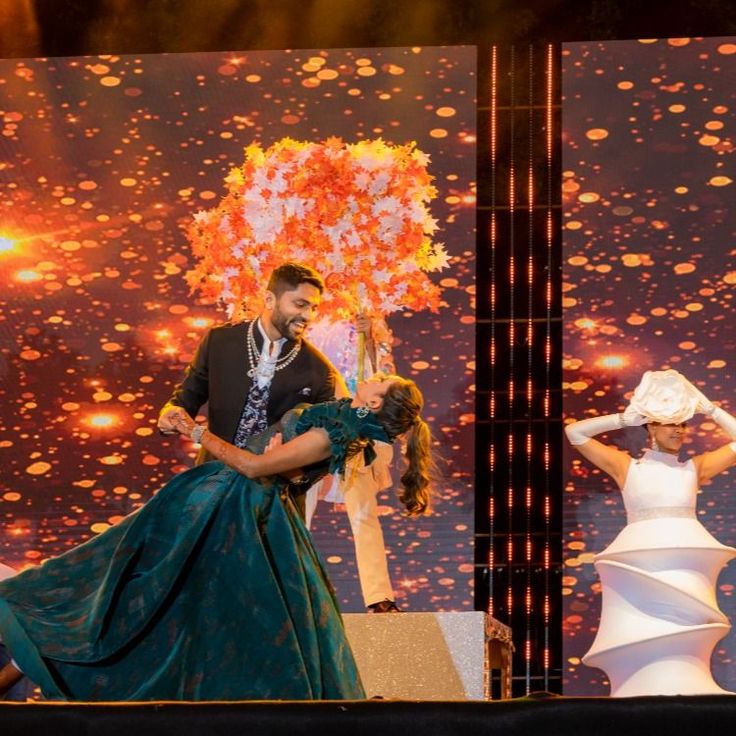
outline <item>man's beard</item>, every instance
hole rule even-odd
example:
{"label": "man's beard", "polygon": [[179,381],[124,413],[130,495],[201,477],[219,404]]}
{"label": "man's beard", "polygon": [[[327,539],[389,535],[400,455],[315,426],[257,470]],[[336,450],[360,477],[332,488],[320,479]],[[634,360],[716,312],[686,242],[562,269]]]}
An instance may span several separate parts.
{"label": "man's beard", "polygon": [[[287,318],[275,309],[270,319],[273,325],[283,337],[292,340],[298,339],[302,336],[307,324],[303,318],[297,317]],[[296,327],[296,331],[292,332],[292,327]]]}

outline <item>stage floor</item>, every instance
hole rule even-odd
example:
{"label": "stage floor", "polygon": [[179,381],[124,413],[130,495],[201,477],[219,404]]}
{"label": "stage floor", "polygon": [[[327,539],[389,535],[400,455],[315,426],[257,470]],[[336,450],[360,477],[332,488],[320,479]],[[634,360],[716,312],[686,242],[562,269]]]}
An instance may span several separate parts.
{"label": "stage floor", "polygon": [[736,722],[736,698],[729,696],[618,698],[568,698],[544,695],[511,700],[487,702],[357,701],[313,702],[163,703],[110,704],[0,703],[0,735],[5,736],[174,736],[233,736],[240,734],[263,736],[295,736],[303,734],[329,736],[385,736],[409,733],[421,736],[462,736],[481,734],[512,736],[577,736],[586,735],[706,736],[729,732]]}

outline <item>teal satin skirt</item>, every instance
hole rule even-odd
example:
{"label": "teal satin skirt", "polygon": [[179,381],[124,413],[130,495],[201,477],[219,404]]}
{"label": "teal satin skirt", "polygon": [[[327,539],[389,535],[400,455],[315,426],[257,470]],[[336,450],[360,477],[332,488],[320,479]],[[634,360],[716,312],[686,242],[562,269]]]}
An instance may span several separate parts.
{"label": "teal satin skirt", "polygon": [[104,533],[60,556],[0,584],[0,637],[28,677],[38,684],[47,698],[88,701],[149,700],[350,699],[365,697],[330,583],[292,500],[282,498],[281,487],[249,480],[217,462],[210,462],[176,476],[146,505]]}

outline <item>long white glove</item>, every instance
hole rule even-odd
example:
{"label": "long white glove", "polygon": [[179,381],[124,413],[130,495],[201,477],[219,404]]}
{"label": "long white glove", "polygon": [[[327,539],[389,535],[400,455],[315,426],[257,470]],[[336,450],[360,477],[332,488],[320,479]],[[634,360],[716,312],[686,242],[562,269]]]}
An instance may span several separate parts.
{"label": "long white glove", "polygon": [[736,439],[736,418],[721,408],[712,403],[704,394],[691,383],[692,386],[698,398],[697,411],[713,419],[732,439]]}
{"label": "long white glove", "polygon": [[636,412],[630,405],[623,413],[599,416],[578,421],[565,427],[565,431],[568,439],[572,445],[576,446],[584,444],[595,435],[605,432],[620,429],[629,426],[640,426],[651,420]]}

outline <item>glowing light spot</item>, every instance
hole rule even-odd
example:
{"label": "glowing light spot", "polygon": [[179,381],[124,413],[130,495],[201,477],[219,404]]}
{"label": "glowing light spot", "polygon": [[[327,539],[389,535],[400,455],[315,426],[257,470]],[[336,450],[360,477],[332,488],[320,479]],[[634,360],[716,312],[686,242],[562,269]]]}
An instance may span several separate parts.
{"label": "glowing light spot", "polygon": [[69,412],[73,412],[80,409],[80,404],[73,402],[66,402],[61,405],[62,410]]}
{"label": "glowing light spot", "polygon": [[454,108],[447,106],[443,107],[440,107],[435,111],[437,116],[444,117],[451,117],[455,115],[456,111]]}
{"label": "glowing light spot", "polygon": [[727,176],[721,176],[715,176],[710,179],[709,182],[712,186],[722,187],[731,184],[733,180]]}
{"label": "glowing light spot", "polygon": [[608,264],[600,264],[596,266],[595,265],[595,270],[600,273],[608,273],[612,270],[612,266]]}
{"label": "glowing light spot", "polygon": [[592,203],[596,202],[600,200],[600,195],[594,192],[586,192],[582,193],[578,196],[578,200],[584,203]]}
{"label": "glowing light spot", "polygon": [[736,271],[733,271],[726,273],[724,277],[723,276],[723,281],[728,284],[736,284]]}
{"label": "glowing light spot", "polygon": [[368,77],[373,76],[377,73],[376,69],[370,66],[363,66],[357,69],[357,73],[359,76]]}
{"label": "glowing light spot", "polygon": [[679,275],[693,273],[696,269],[696,265],[692,263],[687,262],[683,262],[675,265],[673,269],[675,273]]}
{"label": "glowing light spot", "polygon": [[200,328],[205,328],[210,325],[212,320],[205,318],[194,318],[189,321],[193,327]]}
{"label": "glowing light spot", "polygon": [[112,394],[106,391],[99,391],[94,393],[92,397],[95,402],[102,402],[110,400],[112,398]]}
{"label": "glowing light spot", "polygon": [[668,38],[667,43],[671,46],[678,47],[682,47],[690,44],[691,40],[690,38]]}
{"label": "glowing light spot", "polygon": [[21,499],[21,494],[16,492],[7,492],[3,494],[3,499],[6,501],[13,502],[17,501]]}
{"label": "glowing light spot", "polygon": [[725,55],[729,55],[736,54],[736,44],[729,43],[719,45],[717,49],[718,53]]}
{"label": "glowing light spot", "polygon": [[18,271],[15,276],[16,280],[22,283],[30,283],[41,280],[43,278],[42,274],[41,274],[36,271],[28,269],[23,269],[25,270]]}
{"label": "glowing light spot", "polygon": [[576,266],[580,266],[584,265],[588,262],[588,258],[584,256],[578,255],[580,256],[574,256],[570,257],[567,261],[569,265]]}
{"label": "glowing light spot", "polygon": [[714,120],[716,121],[710,121],[705,124],[705,128],[709,130],[719,130],[724,127],[724,123],[721,121]]}
{"label": "glowing light spot", "polygon": [[411,367],[415,370],[424,370],[428,368],[430,364],[428,362],[420,360],[421,361],[414,361],[411,365]]}
{"label": "glowing light spot", "polygon": [[703,310],[704,306],[700,303],[694,302],[686,304],[685,309],[690,312],[697,312]]}
{"label": "glowing light spot", "polygon": [[90,528],[93,533],[99,534],[105,531],[111,527],[111,525],[107,523],[103,522],[99,522],[92,524]]}
{"label": "glowing light spot", "polygon": [[685,194],[689,191],[688,187],[683,186],[679,186],[674,189],[675,193],[680,194]]}
{"label": "glowing light spot", "polygon": [[340,564],[342,561],[342,557],[341,557],[337,555],[332,555],[327,557],[327,562],[330,564]]}
{"label": "glowing light spot", "polygon": [[20,358],[27,361],[32,361],[37,360],[41,358],[41,354],[38,350],[27,349],[20,352]]}
{"label": "glowing light spot", "polygon": [[42,475],[48,472],[52,467],[50,463],[41,461],[39,461],[29,465],[26,469],[26,473],[33,475]]}
{"label": "glowing light spot", "polygon": [[587,382],[583,381],[575,381],[571,383],[570,382],[569,386],[572,390],[576,392],[580,392],[586,390],[588,386]]}
{"label": "glowing light spot", "polygon": [[120,180],[120,184],[125,187],[132,187],[136,185],[138,181],[134,178],[129,177],[125,177]]}
{"label": "glowing light spot", "polygon": [[669,111],[675,114],[681,114],[687,109],[685,105],[681,104],[673,104],[668,107]]}
{"label": "glowing light spot", "polygon": [[625,254],[621,257],[622,264],[627,267],[637,267],[643,265],[648,262],[649,259],[641,254],[633,253]]}
{"label": "glowing light spot", "polygon": [[430,136],[438,139],[447,137],[448,133],[447,130],[440,128],[435,128],[430,131]]}
{"label": "glowing light spot", "polygon": [[589,140],[596,141],[603,140],[609,136],[609,131],[605,129],[601,128],[593,128],[586,131],[586,136]]}
{"label": "glowing light spot", "polygon": [[575,220],[571,220],[566,223],[565,226],[566,229],[574,231],[583,228],[583,223]]}
{"label": "glowing light spot", "polygon": [[159,457],[149,454],[148,454],[143,457],[142,461],[144,465],[151,466],[157,465],[161,462]]}
{"label": "glowing light spot", "polygon": [[593,319],[589,318],[580,318],[574,321],[575,326],[579,328],[588,330],[596,328],[596,323]]}
{"label": "glowing light spot", "polygon": [[612,211],[614,215],[619,216],[627,216],[633,214],[633,208],[629,206],[615,206]]}
{"label": "glowing light spot", "polygon": [[99,462],[106,465],[118,465],[123,462],[123,458],[119,455],[110,455],[99,458]]}
{"label": "glowing light spot", "polygon": [[625,320],[628,324],[636,326],[644,324],[647,322],[647,318],[639,314],[633,313]]}
{"label": "glowing light spot", "polygon": [[325,68],[327,69],[322,69],[316,74],[317,78],[324,81],[336,79],[340,75],[337,71],[333,69],[329,69]]}
{"label": "glowing light spot", "polygon": [[132,402],[136,400],[135,394],[129,393],[123,393],[118,396],[118,400],[124,403],[128,403]]}
{"label": "glowing light spot", "polygon": [[115,324],[114,329],[119,332],[125,332],[130,331],[131,328],[129,324],[123,323],[119,323]]}
{"label": "glowing light spot", "polygon": [[718,369],[726,367],[726,361],[719,359],[711,360],[707,366],[709,368]]}
{"label": "glowing light spot", "polygon": [[115,352],[123,350],[123,346],[118,343],[114,342],[107,342],[101,345],[103,351],[108,352]]}
{"label": "glowing light spot", "polygon": [[720,142],[720,138],[718,136],[710,135],[702,135],[698,142],[700,145],[707,146],[714,146]]}
{"label": "glowing light spot", "polygon": [[6,253],[11,251],[15,249],[16,243],[15,241],[9,238],[0,235],[0,254]]}
{"label": "glowing light spot", "polygon": [[112,415],[106,414],[94,414],[89,418],[87,423],[92,426],[98,428],[106,428],[110,427],[115,423],[115,419]]}
{"label": "glowing light spot", "polygon": [[621,368],[625,366],[628,362],[623,356],[619,355],[608,355],[601,358],[597,361],[598,365],[604,368]]}
{"label": "glowing light spot", "polygon": [[633,82],[627,81],[622,81],[617,84],[618,89],[624,90],[628,90],[632,89],[634,86]]}
{"label": "glowing light spot", "polygon": [[117,77],[111,76],[105,76],[100,79],[100,84],[107,87],[115,87],[121,85],[121,79]]}
{"label": "glowing light spot", "polygon": [[257,74],[250,74],[245,77],[245,81],[249,83],[257,83],[261,81],[261,76]]}

